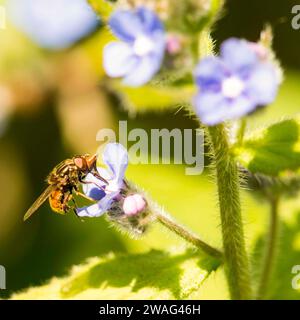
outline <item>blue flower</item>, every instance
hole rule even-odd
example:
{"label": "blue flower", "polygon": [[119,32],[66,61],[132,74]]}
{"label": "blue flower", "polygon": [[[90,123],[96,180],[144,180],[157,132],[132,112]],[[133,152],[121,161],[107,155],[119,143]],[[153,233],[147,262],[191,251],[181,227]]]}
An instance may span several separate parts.
{"label": "blue flower", "polygon": [[224,121],[239,118],[254,111],[257,107],[266,105],[274,101],[277,91],[279,83],[278,74],[275,66],[266,59],[262,59],[255,49],[252,43],[242,40],[232,38],[222,43],[220,57],[208,57],[203,59],[198,65],[195,71],[195,75],[196,83],[200,89],[194,100],[196,112],[202,122],[207,125],[215,125]]}
{"label": "blue flower", "polygon": [[84,0],[11,0],[8,2],[9,10],[9,15],[13,23],[38,44],[43,47],[51,49],[58,49],[65,48],[71,45],[93,30],[99,24],[96,15]]}
{"label": "blue flower", "polygon": [[103,162],[107,165],[108,169],[100,167],[97,168],[100,175],[108,181],[107,185],[93,175],[92,174],[88,174],[83,185],[83,192],[89,197],[97,201],[97,203],[83,208],[77,209],[78,216],[83,217],[99,217],[109,210],[113,202],[118,199],[123,188],[125,186],[124,177],[128,164],[128,154],[126,149],[119,143],[108,143],[103,152]]}
{"label": "blue flower", "polygon": [[151,11],[143,7],[139,7],[135,11],[119,10],[114,13],[111,17],[109,23],[112,31],[121,41],[109,43],[104,49],[103,60],[105,72],[111,77],[122,77],[125,85],[136,87],[147,83],[159,70],[163,61],[166,43],[164,28],[158,17]]}

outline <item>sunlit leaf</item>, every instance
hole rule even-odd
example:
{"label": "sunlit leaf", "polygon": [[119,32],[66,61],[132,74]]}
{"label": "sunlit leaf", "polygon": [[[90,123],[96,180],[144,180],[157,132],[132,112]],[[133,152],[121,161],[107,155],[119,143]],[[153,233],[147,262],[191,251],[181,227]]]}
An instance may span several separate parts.
{"label": "sunlit leaf", "polygon": [[[291,300],[300,300],[300,290],[299,271],[300,251],[300,210],[295,211],[290,210],[293,216],[293,219],[286,219],[286,217],[281,217],[280,226],[280,235],[279,237],[276,251],[278,255],[273,264],[274,271],[272,275],[266,298],[274,300],[282,299]],[[253,257],[253,268],[256,281],[260,278],[260,274],[262,258],[264,254],[264,249],[265,241],[264,237],[259,237],[255,245],[252,257]]]}
{"label": "sunlit leaf", "polygon": [[118,91],[124,105],[128,110],[136,112],[149,111],[159,111],[170,108],[178,108],[189,103],[195,91],[194,87],[190,85],[184,86],[173,87],[157,86],[148,85],[140,88],[134,88],[121,86],[120,83],[114,82],[113,87]]}
{"label": "sunlit leaf", "polygon": [[288,170],[296,171],[300,166],[300,123],[299,118],[281,121],[261,130],[257,131],[248,138],[246,138],[242,145],[235,148],[234,151],[241,164],[254,173],[262,173],[267,175],[276,176],[282,172]]}
{"label": "sunlit leaf", "polygon": [[207,256],[202,255],[198,252],[193,251],[189,251],[181,253],[169,253],[153,250],[147,253],[127,255],[111,255],[101,258],[93,258],[87,263],[83,265],[74,267],[70,275],[64,278],[58,279],[53,279],[47,284],[43,286],[30,289],[22,293],[14,295],[12,299],[182,299],[197,298],[201,293],[201,287],[209,276],[219,267],[219,262]]}

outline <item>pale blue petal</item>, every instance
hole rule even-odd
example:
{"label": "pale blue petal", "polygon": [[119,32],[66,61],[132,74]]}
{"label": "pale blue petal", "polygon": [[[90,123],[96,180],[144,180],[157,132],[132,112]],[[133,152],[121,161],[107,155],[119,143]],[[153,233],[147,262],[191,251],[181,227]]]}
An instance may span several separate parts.
{"label": "pale blue petal", "polygon": [[128,153],[127,151],[122,144],[116,143],[108,143],[105,148],[103,152],[103,160],[105,164],[109,167],[113,175],[113,179],[117,182],[120,187],[121,188],[123,184],[124,175],[128,165]]}
{"label": "pale blue petal", "polygon": [[79,217],[98,217],[104,214],[107,210],[102,210],[101,207],[99,207],[98,203],[90,206],[82,207],[84,208],[79,208],[76,210]]}
{"label": "pale blue petal", "polygon": [[137,13],[140,19],[143,26],[143,31],[149,33],[151,33],[155,31],[163,31],[164,29],[163,25],[157,15],[152,11],[144,7],[140,7],[137,9]]}
{"label": "pale blue petal", "polygon": [[129,73],[126,75],[123,81],[124,85],[135,87],[141,86],[145,84],[151,80],[155,74],[159,71],[162,61],[162,57],[160,57],[156,55],[148,55],[140,58],[138,63],[134,69]]}
{"label": "pale blue petal", "polygon": [[221,83],[226,76],[228,76],[228,71],[221,59],[216,57],[207,57],[202,60],[197,66],[194,73],[197,85],[204,90],[211,90],[213,91],[220,90],[221,86]]}
{"label": "pale blue petal", "polygon": [[273,66],[269,64],[261,64],[256,68],[254,69],[249,79],[246,84],[247,85],[246,89],[246,93],[259,105],[265,105],[269,104],[273,102],[276,96],[278,88],[278,78],[276,74],[275,70]]}
{"label": "pale blue petal", "polygon": [[70,0],[11,0],[7,2],[9,19],[19,28],[33,40],[43,47],[51,49],[61,49],[69,46],[96,28],[99,22],[94,12],[85,0],[72,0],[70,6]]}
{"label": "pale blue petal", "polygon": [[227,113],[225,121],[226,120],[230,120],[239,118],[248,114],[252,112],[256,109],[257,105],[252,99],[244,95],[241,95],[241,96],[233,100],[231,100],[227,99],[228,112]]}
{"label": "pale blue petal", "polygon": [[111,42],[105,46],[103,53],[103,65],[106,72],[110,77],[122,77],[133,69],[139,60],[133,55],[132,47],[123,42]]}
{"label": "pale blue petal", "polygon": [[197,115],[198,115],[202,123],[209,125],[214,125],[219,123],[223,121],[224,116],[228,110],[224,103],[224,97],[220,94],[216,93],[205,92],[207,93],[199,93],[194,99],[194,103]]}
{"label": "pale blue petal", "polygon": [[210,126],[218,124],[227,120],[232,120],[240,117],[252,112],[256,107],[255,103],[250,99],[243,95],[235,99],[228,99],[219,94],[203,93],[198,95],[195,99],[196,112],[200,119],[202,123]]}
{"label": "pale blue petal", "polygon": [[221,57],[228,67],[229,67],[234,71],[239,72],[242,76],[246,76],[249,71],[259,61],[258,57],[255,52],[248,43],[244,40],[234,38],[230,38],[224,42],[221,46]]}
{"label": "pale blue petal", "polygon": [[84,180],[87,183],[82,184],[82,188],[84,193],[89,197],[95,200],[99,200],[103,198],[105,196],[105,192],[100,188],[103,187],[103,189],[105,185],[102,180],[97,179],[94,175],[89,173]]}
{"label": "pale blue petal", "polygon": [[124,10],[117,10],[111,17],[109,21],[109,25],[113,33],[120,39],[126,42],[132,42],[135,40],[136,36],[142,32],[143,26],[139,17],[134,11]]}
{"label": "pale blue petal", "polygon": [[109,210],[114,199],[118,194],[120,192],[115,192],[108,194],[104,197],[97,203],[92,205],[77,209],[77,215],[80,217],[98,217],[102,215]]}

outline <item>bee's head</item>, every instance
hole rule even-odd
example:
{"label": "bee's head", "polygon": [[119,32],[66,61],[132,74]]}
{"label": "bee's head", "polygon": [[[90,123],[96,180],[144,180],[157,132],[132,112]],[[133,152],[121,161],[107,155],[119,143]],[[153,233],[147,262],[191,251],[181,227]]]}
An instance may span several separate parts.
{"label": "bee's head", "polygon": [[91,155],[87,154],[85,155],[75,156],[73,159],[74,163],[81,172],[87,173],[91,172],[96,169],[97,155],[89,156]]}
{"label": "bee's head", "polygon": [[88,154],[87,155],[79,156],[74,157],[73,159],[75,164],[81,172],[86,173],[84,174],[90,173],[92,174],[99,179],[107,183],[107,181],[98,174],[96,163],[97,165],[97,156],[96,154],[92,156]]}

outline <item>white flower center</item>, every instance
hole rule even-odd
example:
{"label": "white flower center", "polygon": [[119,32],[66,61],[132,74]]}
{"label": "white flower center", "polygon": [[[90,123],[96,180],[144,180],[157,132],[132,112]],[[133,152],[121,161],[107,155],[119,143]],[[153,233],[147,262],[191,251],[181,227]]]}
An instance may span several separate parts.
{"label": "white flower center", "polygon": [[222,92],[225,97],[230,98],[236,98],[241,94],[245,87],[245,86],[242,80],[235,76],[233,76],[224,80],[222,84]]}
{"label": "white flower center", "polygon": [[136,55],[140,56],[144,56],[148,54],[153,50],[155,45],[153,41],[147,37],[142,35],[138,37],[137,37],[134,43],[133,48],[134,51]]}

